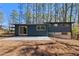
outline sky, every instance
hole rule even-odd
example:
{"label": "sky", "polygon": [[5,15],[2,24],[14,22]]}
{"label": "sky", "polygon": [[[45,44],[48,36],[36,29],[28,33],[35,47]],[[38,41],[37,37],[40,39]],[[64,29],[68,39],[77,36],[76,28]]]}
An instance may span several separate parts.
{"label": "sky", "polygon": [[4,22],[3,20],[3,25],[8,26],[8,21],[10,18],[9,19],[11,11],[14,10],[18,10],[18,5],[20,4],[16,3],[0,3],[0,11],[2,11],[4,16],[4,20],[3,18]]}

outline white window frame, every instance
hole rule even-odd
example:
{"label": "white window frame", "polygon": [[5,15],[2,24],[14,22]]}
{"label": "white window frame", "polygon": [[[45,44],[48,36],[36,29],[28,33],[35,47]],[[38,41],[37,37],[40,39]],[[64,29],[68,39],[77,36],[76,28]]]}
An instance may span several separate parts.
{"label": "white window frame", "polygon": [[[45,31],[46,30],[46,26],[44,25],[36,25],[36,31]],[[44,28],[45,29],[42,28],[43,26]]]}
{"label": "white window frame", "polygon": [[54,24],[55,27],[58,27],[58,24]]}

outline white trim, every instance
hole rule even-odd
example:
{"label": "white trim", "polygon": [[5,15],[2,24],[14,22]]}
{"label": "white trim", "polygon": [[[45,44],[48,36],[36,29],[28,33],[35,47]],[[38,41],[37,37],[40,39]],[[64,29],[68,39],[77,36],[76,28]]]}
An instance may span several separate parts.
{"label": "white trim", "polygon": [[[44,25],[36,25],[36,31],[45,31],[46,30],[46,26]],[[45,29],[42,28],[43,26],[44,28]],[[39,28],[38,29],[38,27],[39,27]]]}

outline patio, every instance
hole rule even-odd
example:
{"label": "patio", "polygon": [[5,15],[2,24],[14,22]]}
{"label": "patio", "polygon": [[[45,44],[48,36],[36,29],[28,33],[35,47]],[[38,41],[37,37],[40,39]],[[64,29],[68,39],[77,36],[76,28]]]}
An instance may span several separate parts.
{"label": "patio", "polygon": [[2,39],[3,40],[52,40],[48,37],[10,37]]}

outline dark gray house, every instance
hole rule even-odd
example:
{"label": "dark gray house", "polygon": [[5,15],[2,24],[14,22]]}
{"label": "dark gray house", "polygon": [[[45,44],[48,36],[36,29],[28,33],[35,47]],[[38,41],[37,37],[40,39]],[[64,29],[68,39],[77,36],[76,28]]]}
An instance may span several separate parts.
{"label": "dark gray house", "polygon": [[14,24],[15,26],[15,36],[49,36],[51,32],[71,32],[72,30],[72,26],[73,22],[47,22],[43,24]]}

